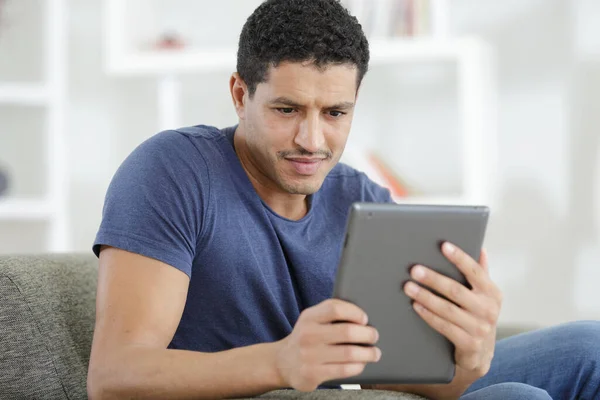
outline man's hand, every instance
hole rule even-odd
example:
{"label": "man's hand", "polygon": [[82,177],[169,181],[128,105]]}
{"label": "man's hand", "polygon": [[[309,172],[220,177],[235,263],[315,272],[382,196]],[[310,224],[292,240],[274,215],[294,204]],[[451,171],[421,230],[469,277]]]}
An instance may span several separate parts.
{"label": "man's hand", "polygon": [[459,391],[464,391],[476,380],[488,372],[493,357],[496,338],[496,326],[501,307],[502,299],[501,291],[491,280],[489,275],[486,251],[482,250],[479,264],[462,250],[447,242],[442,247],[443,254],[463,273],[473,289],[469,289],[454,280],[422,266],[414,266],[411,271],[411,277],[425,287],[432,289],[451,300],[449,301],[435,295],[431,291],[409,281],[404,288],[406,294],[414,300],[414,309],[430,326],[450,340],[455,346],[456,375],[453,383]]}
{"label": "man's hand", "polygon": [[281,387],[291,387],[303,391],[312,391],[325,381],[350,377],[360,374],[368,362],[377,362],[381,355],[381,350],[374,346],[363,346],[375,344],[379,337],[377,330],[367,325],[367,315],[357,306],[341,300],[331,299],[323,302],[302,312],[292,333],[280,342],[276,357],[276,367],[282,382]]}

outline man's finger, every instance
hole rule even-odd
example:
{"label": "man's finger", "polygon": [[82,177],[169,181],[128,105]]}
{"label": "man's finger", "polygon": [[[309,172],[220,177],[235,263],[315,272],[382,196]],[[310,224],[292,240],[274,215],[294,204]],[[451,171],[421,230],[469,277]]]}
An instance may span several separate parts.
{"label": "man's finger", "polygon": [[414,302],[413,307],[419,316],[424,320],[435,330],[451,341],[459,351],[464,351],[473,352],[474,348],[473,343],[473,339],[467,332],[456,325],[429,310],[423,305],[417,302]]}
{"label": "man's finger", "polygon": [[455,245],[445,241],[442,247],[443,253],[464,275],[473,288],[480,287],[486,288],[490,284],[488,272],[469,255]]}
{"label": "man's finger", "polygon": [[[434,294],[428,290],[420,287],[413,282],[408,282],[405,286],[405,291],[407,295],[417,303],[422,305],[427,309],[443,319],[457,326],[468,333],[473,336],[485,336],[492,330],[491,325],[484,321],[480,321],[475,317],[476,313],[472,313],[458,302],[459,306],[445,299]],[[477,299],[471,292],[467,290],[470,295]],[[470,302],[471,308],[477,305]],[[459,284],[453,281],[454,284]]]}
{"label": "man's finger", "polygon": [[324,364],[353,363],[373,363],[379,361],[381,354],[381,350],[374,346],[343,345],[329,345],[325,351],[324,360]]}
{"label": "man's finger", "polygon": [[366,365],[366,363],[341,363],[337,364],[326,364],[321,366],[317,368],[318,375],[322,382],[333,380],[348,378],[358,375],[363,372]]}
{"label": "man's finger", "polygon": [[[487,306],[477,295],[462,284],[433,270],[420,265],[411,268],[411,276],[414,280],[431,289],[450,300],[462,308],[476,315],[480,316],[487,315]],[[415,284],[415,291],[433,294]],[[416,299],[415,297],[407,292],[410,298]],[[413,287],[407,284],[405,288]]]}
{"label": "man's finger", "polygon": [[348,322],[362,325],[366,325],[368,321],[367,314],[360,308],[352,303],[337,299],[328,299],[308,309],[303,313],[305,318],[309,318],[317,323],[326,324],[333,322]]}
{"label": "man's finger", "polygon": [[484,270],[489,273],[488,258],[487,250],[483,248],[481,250],[480,256],[479,263]]}
{"label": "man's finger", "polygon": [[338,324],[333,324],[323,325],[319,327],[319,332],[322,339],[323,343],[335,345],[345,343],[349,343],[369,345],[375,344],[379,338],[379,333],[374,327],[355,324],[356,323],[340,323]]}

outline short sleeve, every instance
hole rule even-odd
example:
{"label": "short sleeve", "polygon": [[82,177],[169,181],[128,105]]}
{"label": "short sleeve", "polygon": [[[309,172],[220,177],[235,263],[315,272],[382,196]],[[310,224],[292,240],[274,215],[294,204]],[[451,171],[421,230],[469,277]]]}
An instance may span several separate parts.
{"label": "short sleeve", "polygon": [[363,188],[363,201],[373,202],[378,203],[394,203],[390,190],[378,184],[372,180],[365,174],[361,173],[361,177],[363,181],[362,190]]}
{"label": "short sleeve", "polygon": [[110,184],[106,194],[101,223],[93,247],[94,253],[99,256],[100,246],[105,245],[118,248],[159,260],[180,270],[191,277],[191,269],[209,197],[210,183],[206,161],[197,147],[192,144],[187,136],[174,131],[166,131],[153,136],[135,149],[119,167]]}

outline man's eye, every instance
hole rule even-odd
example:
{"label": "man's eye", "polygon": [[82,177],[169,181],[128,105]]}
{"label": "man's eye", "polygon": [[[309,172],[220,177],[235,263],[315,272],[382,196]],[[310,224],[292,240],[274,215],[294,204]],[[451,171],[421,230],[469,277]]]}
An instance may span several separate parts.
{"label": "man's eye", "polygon": [[345,115],[346,114],[340,111],[336,111],[334,110],[329,112],[330,116],[337,118],[343,116],[341,115]]}
{"label": "man's eye", "polygon": [[283,114],[291,114],[295,111],[294,110],[293,108],[278,108],[278,111],[282,113]]}

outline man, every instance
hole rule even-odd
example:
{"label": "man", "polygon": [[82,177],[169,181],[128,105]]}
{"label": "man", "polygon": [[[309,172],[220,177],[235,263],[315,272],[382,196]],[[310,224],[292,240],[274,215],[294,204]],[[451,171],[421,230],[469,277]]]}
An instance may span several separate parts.
{"label": "man", "polygon": [[[102,223],[93,248],[100,260],[96,321],[87,388],[92,399],[129,398],[218,398],[252,396],[283,387],[311,391],[326,381],[358,375],[369,362],[377,362],[381,355],[376,346],[359,346],[377,343],[378,332],[367,324],[368,316],[353,304],[330,299],[349,205],[356,201],[391,202],[389,192],[370,181],[364,174],[338,163],[347,139],[360,84],[368,68],[369,46],[358,22],[335,0],[268,0],[250,16],[240,36],[237,71],[230,79],[230,92],[239,119],[238,126],[221,130],[203,125],[159,133],[138,147],[119,168],[107,193]],[[447,243],[443,252],[466,275],[474,289],[469,290],[423,267],[412,270],[414,279],[454,300],[455,305],[411,284],[404,289],[415,302],[415,311],[456,345],[456,377],[449,385],[395,385],[381,388],[418,393],[434,399],[549,399],[549,394],[563,398],[598,398],[598,351],[587,345],[600,339],[600,328],[593,323],[573,325],[516,338],[499,345],[493,364],[496,324],[501,304],[501,293],[488,276],[486,254],[477,262]]]}

